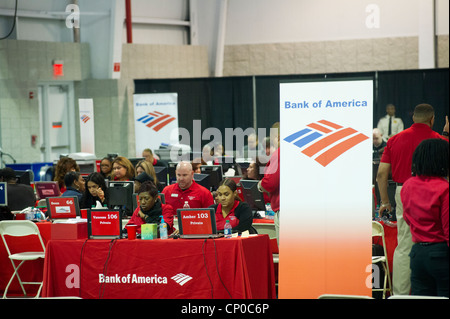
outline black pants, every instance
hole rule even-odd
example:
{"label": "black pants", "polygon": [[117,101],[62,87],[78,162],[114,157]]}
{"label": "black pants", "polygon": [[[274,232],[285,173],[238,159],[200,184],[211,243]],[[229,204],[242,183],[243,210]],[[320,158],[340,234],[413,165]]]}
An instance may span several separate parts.
{"label": "black pants", "polygon": [[444,243],[428,244],[414,244],[411,250],[410,256],[411,278],[411,295],[440,296],[449,297],[449,248],[445,242]]}

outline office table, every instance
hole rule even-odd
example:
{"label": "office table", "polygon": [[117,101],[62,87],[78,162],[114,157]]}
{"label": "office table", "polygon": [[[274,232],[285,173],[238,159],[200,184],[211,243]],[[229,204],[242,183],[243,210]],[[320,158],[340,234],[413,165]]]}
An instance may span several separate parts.
{"label": "office table", "polygon": [[208,299],[212,298],[257,299],[275,298],[274,270],[269,238],[266,234],[244,238],[197,239],[137,240],[118,239],[114,240],[50,240],[47,245],[46,256],[44,263],[44,284],[42,292],[43,297],[64,296],[74,296],[89,299],[103,298],[108,299],[125,298],[182,299]]}

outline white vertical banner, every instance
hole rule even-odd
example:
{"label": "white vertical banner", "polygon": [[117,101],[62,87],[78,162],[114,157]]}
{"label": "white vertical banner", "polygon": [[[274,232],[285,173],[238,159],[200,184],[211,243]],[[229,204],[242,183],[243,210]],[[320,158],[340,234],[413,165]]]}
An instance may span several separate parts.
{"label": "white vertical banner", "polygon": [[334,294],[371,295],[371,261],[372,247],[371,232],[372,210],[372,154],[373,80],[329,80],[309,82],[280,83],[280,247],[279,298],[315,298],[324,293]]}
{"label": "white vertical banner", "polygon": [[178,143],[178,104],[177,93],[156,93],[154,94],[137,94],[133,95],[134,106],[135,128],[136,150],[136,157],[141,157],[143,149],[149,148],[153,151],[158,148],[162,144],[174,144]]}
{"label": "white vertical banner", "polygon": [[95,139],[94,120],[93,99],[78,99],[79,107],[80,130],[81,152],[95,154]]}

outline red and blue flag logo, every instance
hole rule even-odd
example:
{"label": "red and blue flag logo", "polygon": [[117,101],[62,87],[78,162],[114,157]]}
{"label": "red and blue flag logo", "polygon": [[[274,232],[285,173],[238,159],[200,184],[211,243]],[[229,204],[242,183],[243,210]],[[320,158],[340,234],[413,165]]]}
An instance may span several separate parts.
{"label": "red and blue flag logo", "polygon": [[338,124],[325,120],[321,120],[308,124],[305,128],[286,137],[284,140],[300,148],[305,155],[312,158],[321,165],[325,167],[341,155],[365,140],[369,139],[369,137],[349,127],[344,127]]}
{"label": "red and blue flag logo", "polygon": [[168,114],[164,114],[160,112],[156,111],[152,111],[136,120],[142,123],[157,132],[170,123],[176,119],[176,118]]}

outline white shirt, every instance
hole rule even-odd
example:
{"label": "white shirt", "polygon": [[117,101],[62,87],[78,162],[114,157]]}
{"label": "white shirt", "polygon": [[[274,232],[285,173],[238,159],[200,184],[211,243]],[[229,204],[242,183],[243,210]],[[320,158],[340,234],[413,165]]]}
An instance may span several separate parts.
{"label": "white shirt", "polygon": [[402,118],[394,117],[392,119],[391,129],[391,133],[392,134],[388,135],[388,132],[390,117],[389,115],[386,115],[379,120],[377,127],[380,131],[382,134],[382,140],[387,141],[389,137],[390,137],[404,130],[404,125],[401,119]]}

